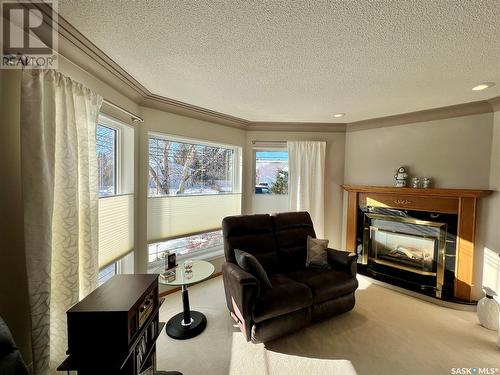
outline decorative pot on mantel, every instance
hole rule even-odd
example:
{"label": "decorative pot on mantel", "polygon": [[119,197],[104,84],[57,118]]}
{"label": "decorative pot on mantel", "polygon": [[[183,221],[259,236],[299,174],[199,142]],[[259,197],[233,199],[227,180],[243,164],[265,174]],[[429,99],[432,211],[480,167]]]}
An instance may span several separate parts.
{"label": "decorative pot on mantel", "polygon": [[396,187],[405,187],[407,186],[407,182],[408,174],[405,167],[402,166],[398,168],[394,177],[394,179],[396,183]]}
{"label": "decorative pot on mantel", "polygon": [[497,295],[495,291],[490,288],[486,286],[482,288],[486,295],[485,297],[478,301],[477,308],[477,313],[479,320],[480,324],[484,327],[491,330],[498,330],[499,327],[500,307],[499,303],[493,298]]}

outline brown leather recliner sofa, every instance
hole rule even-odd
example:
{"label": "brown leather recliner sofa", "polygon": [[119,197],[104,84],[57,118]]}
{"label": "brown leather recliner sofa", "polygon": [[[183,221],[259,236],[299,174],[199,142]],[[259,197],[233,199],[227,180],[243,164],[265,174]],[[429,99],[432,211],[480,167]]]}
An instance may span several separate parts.
{"label": "brown leather recliner sofa", "polygon": [[[354,293],[358,286],[356,275],[356,254],[332,249],[328,249],[328,260],[331,270],[306,268],[307,242],[308,235],[316,237],[310,215],[306,212],[291,212],[272,215],[265,214],[233,216],[224,218],[222,225],[223,229],[225,257],[226,261],[222,267],[223,280],[228,309],[248,341],[257,342],[266,342],[299,329],[317,321],[351,310],[355,304],[355,297]],[[255,256],[267,273],[272,285],[270,289],[261,288],[256,277],[240,268],[236,262],[234,249],[242,250]]]}
{"label": "brown leather recliner sofa", "polygon": [[0,375],[28,375],[29,373],[18,348],[17,348],[11,333],[4,320],[0,316]]}

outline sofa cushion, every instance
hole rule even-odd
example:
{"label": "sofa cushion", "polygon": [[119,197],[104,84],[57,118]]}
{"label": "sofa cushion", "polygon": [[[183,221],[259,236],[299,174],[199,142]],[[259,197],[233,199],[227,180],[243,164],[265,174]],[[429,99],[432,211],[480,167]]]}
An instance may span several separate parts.
{"label": "sofa cushion", "polygon": [[307,285],[295,281],[283,274],[274,274],[270,276],[270,280],[273,287],[262,292],[260,296],[255,303],[253,313],[253,320],[258,323],[268,319],[283,315],[289,313],[311,306],[313,300],[311,291]]}
{"label": "sofa cushion", "polygon": [[273,227],[270,215],[264,214],[256,215],[243,215],[224,217],[222,224],[224,243],[224,248],[226,261],[236,263],[234,252],[235,249],[239,249],[251,254],[254,256],[268,273],[276,272],[277,263],[278,263],[276,242],[273,230]]}
{"label": "sofa cushion", "polygon": [[329,240],[325,239],[319,239],[308,236],[307,239],[307,250],[306,267],[312,268],[329,269],[330,267],[327,257],[327,249]]}
{"label": "sofa cushion", "polygon": [[305,284],[311,289],[314,303],[316,304],[354,292],[358,288],[358,283],[357,279],[346,272],[332,270],[308,269],[300,270],[288,273],[287,276],[297,281],[297,282]]}
{"label": "sofa cushion", "polygon": [[244,251],[237,249],[234,250],[237,264],[245,271],[249,273],[255,277],[259,282],[262,291],[271,288],[272,285],[265,270],[256,258],[252,255]]}
{"label": "sofa cushion", "polygon": [[308,212],[289,212],[272,215],[272,219],[278,248],[279,268],[282,272],[287,272],[303,268],[306,262],[307,246],[307,237],[310,236],[314,238],[316,237],[312,221]]}

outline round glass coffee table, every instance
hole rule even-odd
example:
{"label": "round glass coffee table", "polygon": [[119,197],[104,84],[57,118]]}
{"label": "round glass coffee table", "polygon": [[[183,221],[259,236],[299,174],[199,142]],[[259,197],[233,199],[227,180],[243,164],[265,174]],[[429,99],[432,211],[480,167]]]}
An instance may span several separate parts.
{"label": "round glass coffee table", "polygon": [[172,286],[182,286],[182,290],[183,312],[177,314],[168,321],[166,325],[166,333],[171,337],[175,339],[188,339],[197,336],[205,329],[207,322],[205,315],[197,311],[190,311],[188,291],[188,285],[200,282],[206,279],[212,275],[214,271],[214,266],[209,262],[201,260],[192,260],[192,268],[191,277],[185,269],[184,262],[180,262],[175,269],[175,279],[168,280],[160,276],[158,281],[162,284]]}

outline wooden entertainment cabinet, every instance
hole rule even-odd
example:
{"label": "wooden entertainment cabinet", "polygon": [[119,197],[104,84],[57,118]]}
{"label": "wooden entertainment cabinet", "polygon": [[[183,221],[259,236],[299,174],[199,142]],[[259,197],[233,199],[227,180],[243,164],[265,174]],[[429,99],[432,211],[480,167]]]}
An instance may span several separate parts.
{"label": "wooden entertainment cabinet", "polygon": [[68,348],[66,360],[58,367],[58,371],[77,371],[81,375],[101,373],[127,375],[156,374],[156,340],[165,326],[164,322],[159,322],[159,308],[163,302],[158,293],[158,274],[137,274],[135,275],[117,275],[98,288],[77,304],[67,311]]}

